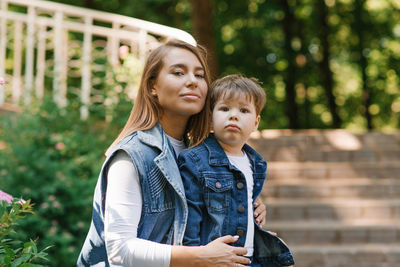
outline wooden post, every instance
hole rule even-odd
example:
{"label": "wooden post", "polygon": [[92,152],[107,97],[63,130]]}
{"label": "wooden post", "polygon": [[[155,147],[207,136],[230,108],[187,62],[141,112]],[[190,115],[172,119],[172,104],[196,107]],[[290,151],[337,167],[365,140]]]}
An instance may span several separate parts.
{"label": "wooden post", "polygon": [[34,57],[34,48],[35,26],[35,18],[36,14],[34,6],[29,6],[28,9],[27,31],[26,48],[26,52],[25,75],[25,84],[24,101],[27,105],[31,103],[32,92],[33,86],[33,79]]}
{"label": "wooden post", "polygon": [[64,42],[63,33],[64,33],[62,24],[63,22],[63,13],[60,11],[56,11],[54,18],[55,22],[54,31],[54,67],[53,90],[53,96],[54,100],[60,108],[66,106],[66,100],[64,94],[63,96],[64,91],[64,87],[66,87],[66,78],[64,74],[65,73],[64,66],[65,66],[64,61],[64,54],[63,56],[64,48]]}
{"label": "wooden post", "polygon": [[[5,80],[5,64],[6,54],[7,34],[6,19],[3,15],[0,18],[0,77],[3,77]],[[0,86],[0,107],[2,106],[5,101],[5,94],[4,87],[6,86]],[[1,3],[0,7],[0,11],[5,12],[7,12],[8,7],[7,0],[2,0]]]}
{"label": "wooden post", "polygon": [[45,64],[46,42],[46,37],[47,39],[46,32],[46,26],[42,25],[39,28],[38,37],[37,58],[36,72],[35,87],[36,97],[40,100],[43,98],[44,94],[44,84]]}
{"label": "wooden post", "polygon": [[18,104],[20,101],[21,96],[22,92],[22,79],[21,75],[22,63],[22,46],[23,40],[22,42],[23,25],[21,21],[15,21],[14,33],[13,56],[13,67],[12,90],[12,102]]}
{"label": "wooden post", "polygon": [[[113,65],[117,63],[119,59],[118,60],[119,54],[119,40],[117,37],[113,36],[108,38],[107,50],[109,57],[109,62]],[[120,24],[118,23],[113,23],[113,30],[118,31],[120,28]]]}
{"label": "wooden post", "polygon": [[90,103],[90,99],[91,77],[91,60],[92,40],[91,31],[92,21],[92,17],[85,17],[85,30],[84,34],[83,55],[82,80],[81,97],[82,105],[80,110],[81,114],[81,119],[86,120],[89,115],[89,109],[88,107]]}
{"label": "wooden post", "polygon": [[139,53],[139,58],[142,63],[144,63],[147,51],[146,50],[146,40],[147,32],[144,30],[140,30],[139,37],[139,47],[138,45]]}

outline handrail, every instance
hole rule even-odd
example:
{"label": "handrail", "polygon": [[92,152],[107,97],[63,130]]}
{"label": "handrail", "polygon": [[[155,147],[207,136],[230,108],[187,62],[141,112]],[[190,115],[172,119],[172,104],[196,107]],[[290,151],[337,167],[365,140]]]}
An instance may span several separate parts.
{"label": "handrail", "polygon": [[[67,105],[67,82],[69,75],[69,65],[72,61],[69,54],[69,33],[74,32],[83,35],[83,40],[77,40],[82,43],[81,64],[80,71],[81,75],[80,98],[82,103],[80,116],[84,119],[88,117],[88,108],[91,103],[93,62],[93,46],[96,38],[106,38],[106,44],[104,48],[108,55],[108,61],[112,64],[118,62],[118,50],[121,44],[131,45],[131,51],[135,51],[142,62],[149,51],[171,37],[196,45],[196,41],[189,33],[175,28],[121,15],[42,0],[0,0],[0,77],[6,78],[7,86],[0,86],[0,108],[5,102],[20,103],[22,99],[25,104],[30,104],[32,96],[41,99],[45,93],[44,82],[46,75],[52,75],[52,88],[53,98],[60,108]],[[49,74],[49,61],[52,65],[52,74]],[[24,7],[24,11],[20,11],[15,7]],[[49,50],[52,58],[48,58]]]}

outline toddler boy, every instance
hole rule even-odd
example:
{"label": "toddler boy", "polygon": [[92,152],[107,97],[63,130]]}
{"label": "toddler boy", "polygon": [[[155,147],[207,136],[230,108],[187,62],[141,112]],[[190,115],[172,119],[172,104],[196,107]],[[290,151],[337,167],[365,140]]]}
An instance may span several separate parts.
{"label": "toddler boy", "polygon": [[188,220],[183,243],[185,245],[205,245],[216,238],[226,235],[238,235],[240,239],[232,245],[245,247],[252,266],[290,266],[294,264],[293,256],[282,240],[266,231],[262,230],[254,221],[253,214],[253,202],[261,192],[266,175],[267,164],[259,154],[246,143],[251,133],[256,130],[260,121],[260,113],[266,101],[265,93],[256,80],[237,75],[230,75],[217,80],[211,85],[212,133],[201,145],[181,152],[178,161],[184,186],[189,210]]}

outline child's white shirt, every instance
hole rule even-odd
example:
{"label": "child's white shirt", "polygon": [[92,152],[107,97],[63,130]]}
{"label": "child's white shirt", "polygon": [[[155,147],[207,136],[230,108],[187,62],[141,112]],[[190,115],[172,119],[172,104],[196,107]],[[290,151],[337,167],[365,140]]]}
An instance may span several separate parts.
{"label": "child's white shirt", "polygon": [[246,238],[244,246],[247,250],[247,254],[244,256],[253,256],[254,248],[254,233],[253,210],[253,189],[254,185],[253,174],[250,161],[245,152],[243,156],[237,156],[227,155],[228,158],[231,164],[233,165],[243,173],[245,177],[247,189],[248,217],[247,231]]}

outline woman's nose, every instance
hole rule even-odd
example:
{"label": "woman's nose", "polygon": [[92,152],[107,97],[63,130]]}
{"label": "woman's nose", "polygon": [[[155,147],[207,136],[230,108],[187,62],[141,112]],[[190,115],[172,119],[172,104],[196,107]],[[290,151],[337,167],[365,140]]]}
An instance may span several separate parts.
{"label": "woman's nose", "polygon": [[187,86],[190,87],[196,87],[198,83],[198,82],[194,73],[190,73],[186,76],[188,77],[187,80]]}

